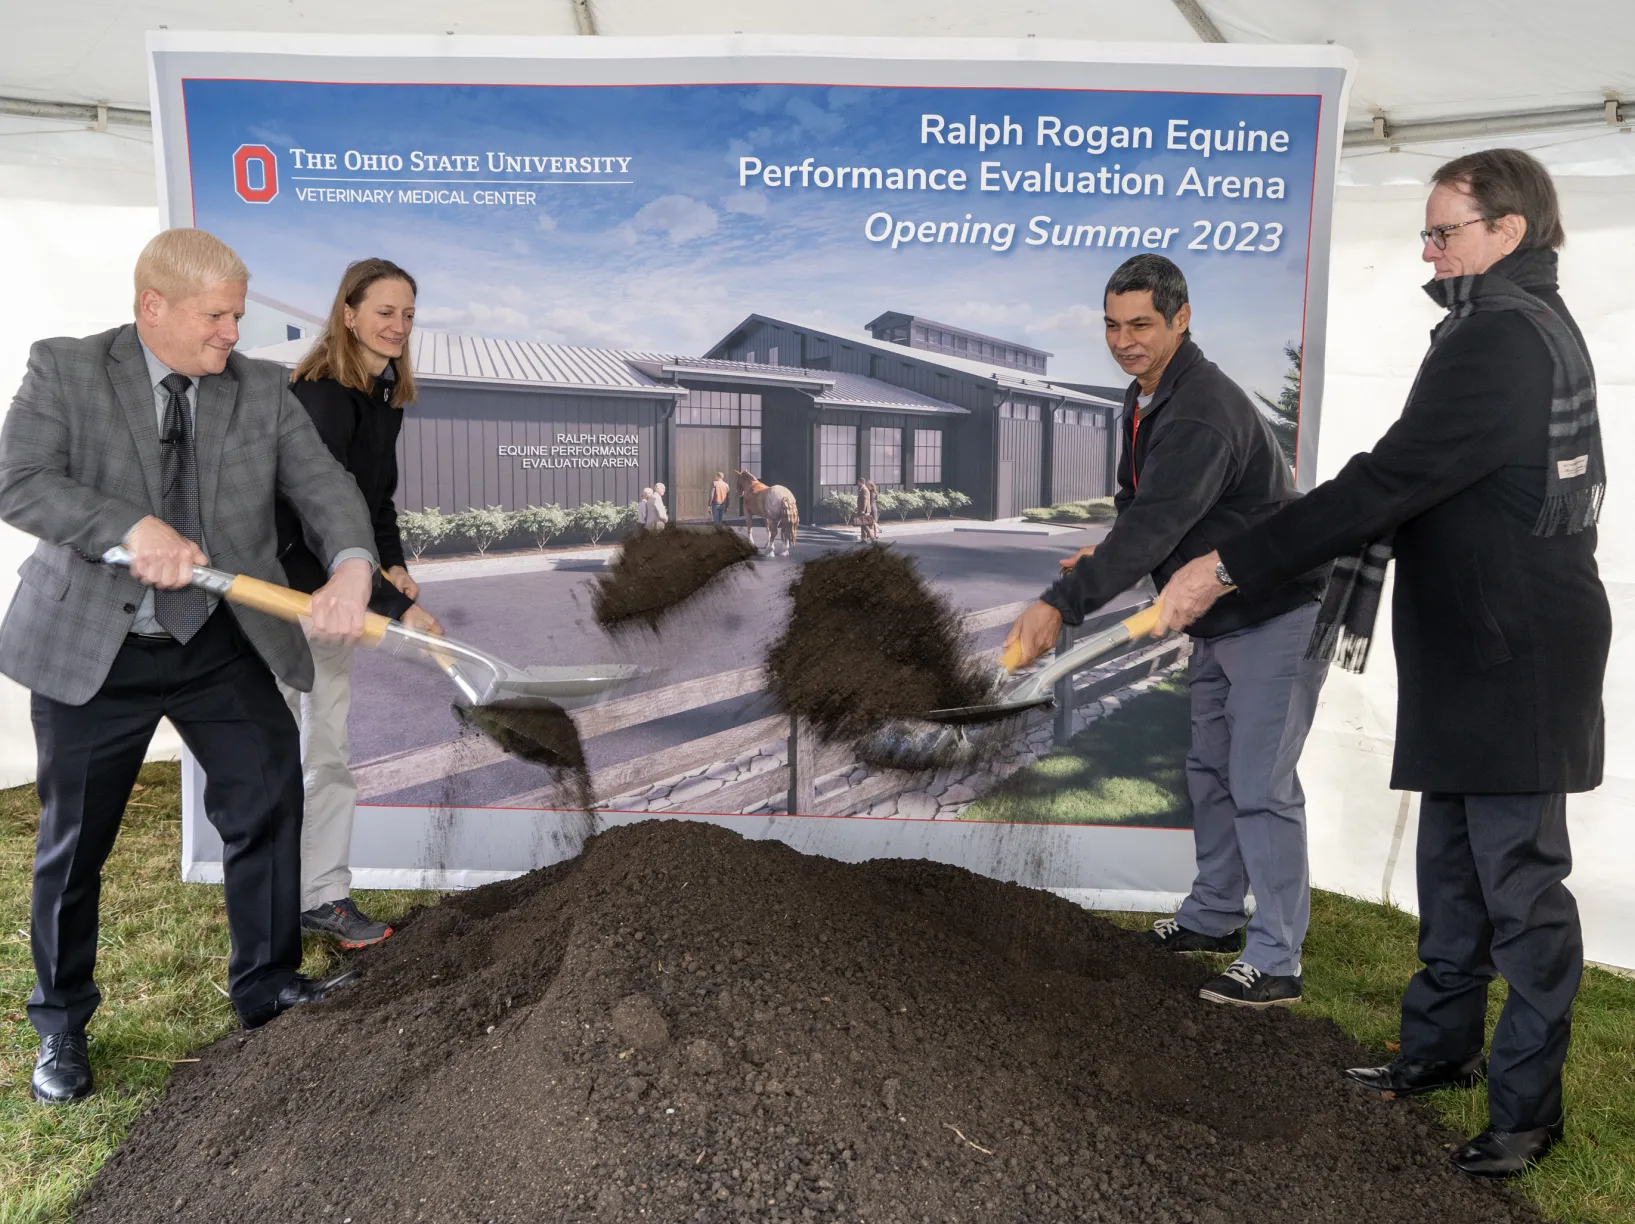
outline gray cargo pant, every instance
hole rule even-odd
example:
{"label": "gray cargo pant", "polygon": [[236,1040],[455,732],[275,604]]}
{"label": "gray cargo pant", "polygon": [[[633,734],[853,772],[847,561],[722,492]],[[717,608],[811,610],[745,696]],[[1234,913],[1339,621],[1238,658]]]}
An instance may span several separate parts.
{"label": "gray cargo pant", "polygon": [[1192,741],[1187,760],[1188,786],[1193,805],[1197,874],[1191,893],[1176,916],[1183,927],[1212,936],[1225,935],[1245,925],[1245,894],[1252,889],[1257,903],[1241,958],[1266,975],[1296,976],[1310,909],[1304,794],[1295,771],[1314,713],[1328,664],[1304,658],[1318,609],[1315,602],[1250,628],[1208,639],[1195,638],[1189,669]]}

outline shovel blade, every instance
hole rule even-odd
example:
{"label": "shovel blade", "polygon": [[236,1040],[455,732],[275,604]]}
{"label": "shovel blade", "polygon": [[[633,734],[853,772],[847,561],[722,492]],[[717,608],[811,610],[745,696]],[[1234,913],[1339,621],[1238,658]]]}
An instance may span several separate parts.
{"label": "shovel blade", "polygon": [[652,673],[652,669],[629,664],[588,664],[557,666],[536,666],[520,669],[508,668],[494,680],[491,700],[504,700],[508,698],[557,699],[592,696],[634,681]]}
{"label": "shovel blade", "polygon": [[933,710],[926,715],[926,722],[951,726],[974,726],[1007,719],[1030,710],[1047,707],[1054,703],[1054,695],[1048,691],[1044,694],[971,706]]}

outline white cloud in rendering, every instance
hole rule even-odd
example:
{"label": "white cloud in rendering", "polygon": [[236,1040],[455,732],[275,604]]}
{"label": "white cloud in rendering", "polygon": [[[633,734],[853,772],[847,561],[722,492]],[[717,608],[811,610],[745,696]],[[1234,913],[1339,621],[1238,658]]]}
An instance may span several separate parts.
{"label": "white cloud in rendering", "polygon": [[422,307],[416,314],[417,324],[443,330],[476,331],[513,335],[525,334],[533,328],[527,314],[510,306],[492,306],[487,303],[472,301],[463,309],[444,306]]}
{"label": "white cloud in rendering", "polygon": [[769,207],[766,198],[760,191],[743,190],[732,193],[722,197],[720,202],[722,207],[729,212],[747,215],[764,215]]}
{"label": "white cloud in rendering", "polygon": [[678,194],[667,194],[649,202],[640,209],[630,223],[635,232],[664,232],[674,244],[709,236],[717,229],[718,219],[714,211],[706,204],[689,196]]}

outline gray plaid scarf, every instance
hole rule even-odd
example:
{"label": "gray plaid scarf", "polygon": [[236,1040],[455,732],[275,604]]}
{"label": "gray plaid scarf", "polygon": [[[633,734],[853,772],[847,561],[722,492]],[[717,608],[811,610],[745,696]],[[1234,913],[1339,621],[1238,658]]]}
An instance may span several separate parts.
{"label": "gray plaid scarf", "polygon": [[[1424,290],[1449,313],[1434,331],[1420,374],[1435,355],[1439,344],[1473,313],[1484,310],[1515,310],[1533,323],[1546,343],[1554,365],[1544,504],[1532,532],[1538,536],[1578,533],[1597,521],[1605,489],[1605,469],[1597,414],[1594,376],[1587,359],[1569,325],[1528,289],[1555,285],[1557,261],[1554,251],[1532,249],[1515,252],[1485,274],[1431,281]],[[1308,658],[1337,662],[1343,669],[1361,673],[1366,663],[1388,563],[1392,555],[1391,537],[1368,543],[1360,553],[1336,560],[1307,652]]]}

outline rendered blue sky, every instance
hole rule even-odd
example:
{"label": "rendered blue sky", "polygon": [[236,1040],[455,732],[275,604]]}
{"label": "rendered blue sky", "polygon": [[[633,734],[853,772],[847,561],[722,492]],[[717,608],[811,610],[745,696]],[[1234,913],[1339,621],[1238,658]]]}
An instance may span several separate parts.
{"label": "rendered blue sky", "polygon": [[[1283,343],[1301,338],[1317,98],[964,89],[877,89],[813,86],[542,87],[324,84],[192,80],[185,87],[196,224],[220,234],[245,256],[259,291],[322,314],[345,263],[366,254],[392,257],[418,276],[422,324],[526,339],[701,353],[747,313],[760,312],[853,331],[886,308],[918,313],[1052,350],[1051,376],[1094,382],[1122,382],[1100,339],[1100,290],[1110,272],[1130,252],[1024,246],[1027,218],[1046,213],[1057,222],[1180,226],[1184,235],[1169,251],[1190,278],[1199,343],[1244,385],[1276,395],[1284,366]],[[290,149],[512,153],[631,157],[629,186],[536,186],[538,207],[318,204],[298,201]],[[964,168],[974,181],[964,193],[738,189],[737,158],[744,153],[779,162]],[[1164,198],[978,192],[973,184],[983,158],[1022,168],[1097,169],[1104,164],[1165,174],[1169,193]],[[1017,242],[1004,254],[974,246],[910,246],[894,251],[864,238],[865,218],[878,209],[916,220],[1016,221]],[[1290,153],[1201,156],[1164,150],[1166,123],[1175,116],[1208,127],[1282,128],[1291,134]],[[1032,142],[1040,113],[1071,123],[1142,124],[1156,131],[1151,152],[1039,149]],[[926,112],[996,121],[1007,113],[1022,125],[1028,143],[988,149],[920,144],[920,115]],[[1273,255],[1185,251],[1196,220],[1282,222],[1282,248]],[[1233,201],[1172,195],[1189,164],[1206,174],[1279,174],[1289,182],[1285,201]],[[279,156],[280,194],[268,205],[245,204],[232,192],[231,156],[241,143],[266,143]],[[322,172],[350,178],[414,176],[336,171]]]}

